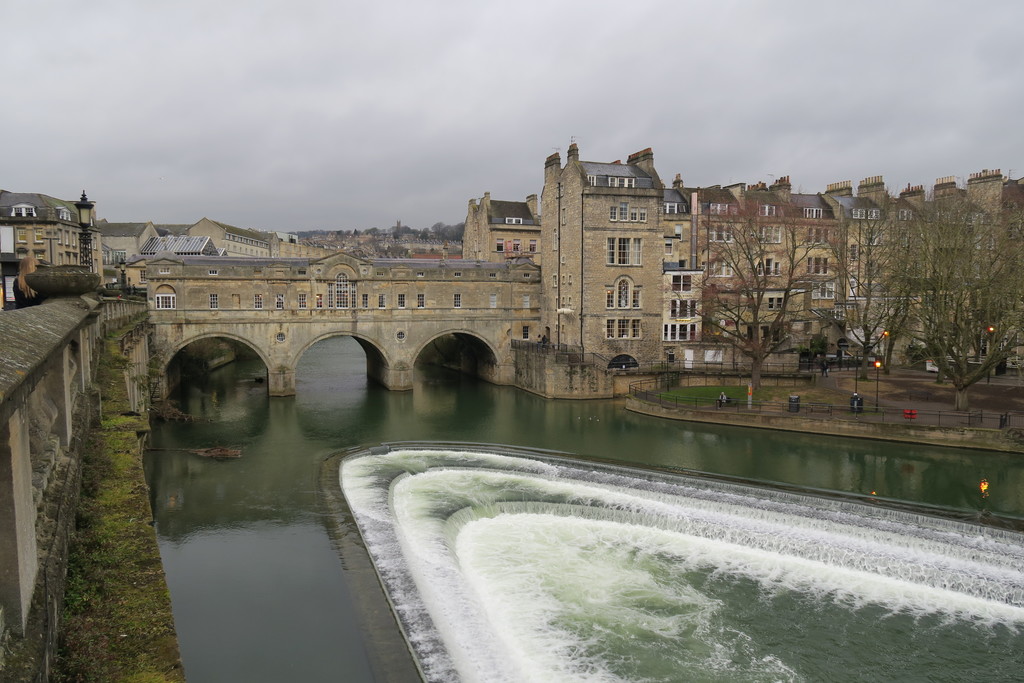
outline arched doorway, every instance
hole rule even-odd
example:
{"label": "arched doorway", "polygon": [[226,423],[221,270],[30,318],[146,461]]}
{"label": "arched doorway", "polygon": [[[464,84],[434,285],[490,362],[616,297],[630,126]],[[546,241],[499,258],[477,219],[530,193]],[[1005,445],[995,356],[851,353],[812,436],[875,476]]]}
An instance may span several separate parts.
{"label": "arched doorway", "polygon": [[637,368],[639,365],[635,358],[626,354],[616,355],[608,364],[608,369],[630,369]]}

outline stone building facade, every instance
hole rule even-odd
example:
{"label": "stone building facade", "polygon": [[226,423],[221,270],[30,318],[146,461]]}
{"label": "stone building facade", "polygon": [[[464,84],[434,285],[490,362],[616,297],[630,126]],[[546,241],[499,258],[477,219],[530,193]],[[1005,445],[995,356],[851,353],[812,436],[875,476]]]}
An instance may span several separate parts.
{"label": "stone building facade", "polygon": [[463,258],[490,261],[526,257],[530,258],[535,264],[541,265],[543,256],[540,221],[536,195],[528,195],[525,202],[492,200],[488,191],[479,201],[471,199],[468,207],[463,240]]}
{"label": "stone building facade", "polygon": [[555,343],[581,347],[609,359],[609,366],[633,367],[638,361],[662,357],[664,231],[661,219],[665,189],[654,167],[653,153],[649,148],[631,155],[624,164],[581,161],[576,143],[569,147],[564,167],[558,153],[549,156],[545,163],[542,197],[542,241],[545,256],[542,320],[545,335]]}

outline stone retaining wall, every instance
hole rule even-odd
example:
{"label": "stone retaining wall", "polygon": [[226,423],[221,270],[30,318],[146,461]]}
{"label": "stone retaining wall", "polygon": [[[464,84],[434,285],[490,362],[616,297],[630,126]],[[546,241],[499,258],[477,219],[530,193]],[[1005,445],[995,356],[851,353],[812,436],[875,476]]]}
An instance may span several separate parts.
{"label": "stone retaining wall", "polygon": [[970,428],[952,428],[894,423],[863,422],[807,417],[790,414],[766,414],[729,411],[712,411],[682,406],[666,406],[645,402],[631,396],[626,401],[626,409],[634,412],[676,420],[695,422],[851,437],[1007,452],[1024,452],[1024,440],[1019,434],[1006,430]]}
{"label": "stone retaining wall", "polygon": [[4,345],[0,369],[0,549],[0,680],[47,680],[56,645],[66,576],[68,541],[74,525],[80,485],[82,443],[98,413],[99,398],[93,382],[103,334],[145,313],[145,303],[115,302],[108,308],[93,296],[51,299],[36,307],[0,313],[0,338]]}

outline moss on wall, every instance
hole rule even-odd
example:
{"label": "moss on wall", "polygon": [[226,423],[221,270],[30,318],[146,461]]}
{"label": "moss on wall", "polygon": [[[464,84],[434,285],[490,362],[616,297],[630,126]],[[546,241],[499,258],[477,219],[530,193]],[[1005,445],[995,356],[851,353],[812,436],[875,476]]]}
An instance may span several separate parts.
{"label": "moss on wall", "polygon": [[118,351],[118,334],[106,341],[96,378],[103,398],[101,424],[91,431],[84,448],[81,500],[70,552],[61,643],[54,681],[120,681],[138,683],[153,681],[184,681],[168,591],[151,519],[152,515],[142,465],[142,437],[149,429],[145,418],[129,414],[123,369],[128,360]]}

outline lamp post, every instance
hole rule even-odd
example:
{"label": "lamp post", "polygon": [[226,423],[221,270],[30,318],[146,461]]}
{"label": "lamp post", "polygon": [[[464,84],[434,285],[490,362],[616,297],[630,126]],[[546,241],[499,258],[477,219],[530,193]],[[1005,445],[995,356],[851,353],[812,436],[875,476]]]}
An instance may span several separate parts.
{"label": "lamp post", "polygon": [[121,258],[119,263],[120,281],[120,286],[123,295],[127,290],[126,265],[125,258]]}
{"label": "lamp post", "polygon": [[89,201],[84,190],[83,191],[80,200],[75,205],[79,214],[79,223],[81,231],[79,242],[80,251],[79,258],[79,265],[87,265],[90,271],[94,271],[95,266],[93,258],[93,241],[92,230],[94,202]]}
{"label": "lamp post", "polygon": [[876,411],[878,410],[879,400],[879,372],[882,365],[882,361],[876,360],[874,364],[876,371]]}

